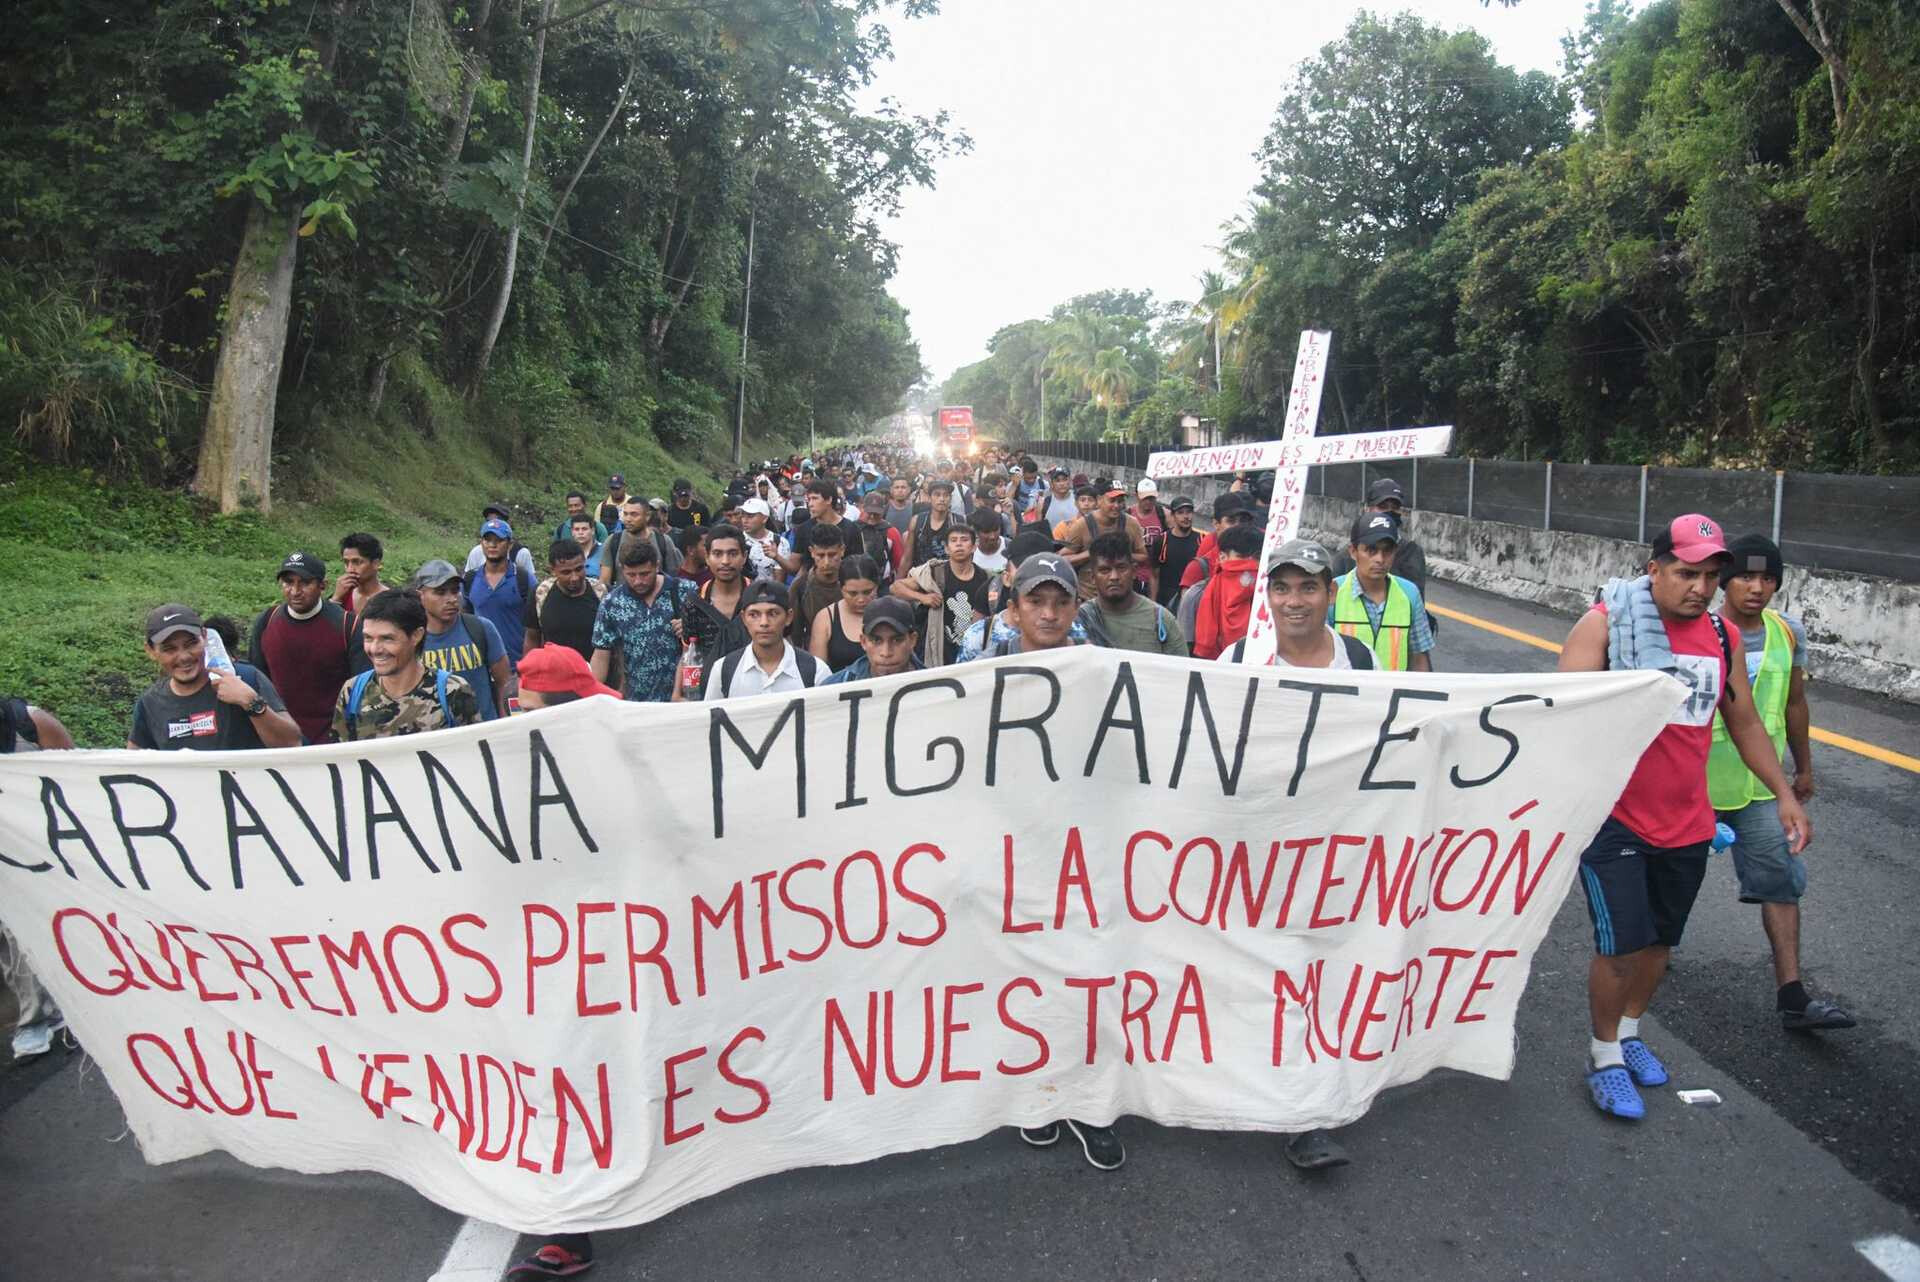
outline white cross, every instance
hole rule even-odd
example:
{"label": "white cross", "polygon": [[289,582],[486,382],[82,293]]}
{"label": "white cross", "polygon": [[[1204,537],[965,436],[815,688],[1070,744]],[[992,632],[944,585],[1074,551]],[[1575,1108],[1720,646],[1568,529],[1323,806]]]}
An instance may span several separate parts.
{"label": "white cross", "polygon": [[[1308,329],[1301,334],[1282,439],[1275,441],[1151,454],[1146,473],[1156,479],[1272,469],[1276,474],[1257,583],[1264,583],[1277,548],[1296,536],[1309,467],[1335,463],[1444,455],[1451,444],[1452,426],[1421,427],[1326,437],[1314,436],[1332,332]],[[1245,654],[1249,662],[1263,662],[1271,650],[1272,620],[1265,593],[1256,589]]]}

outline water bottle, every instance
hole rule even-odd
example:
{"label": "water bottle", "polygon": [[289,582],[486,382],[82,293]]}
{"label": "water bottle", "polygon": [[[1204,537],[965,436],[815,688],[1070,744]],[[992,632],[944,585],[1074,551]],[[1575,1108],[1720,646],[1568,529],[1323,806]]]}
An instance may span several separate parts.
{"label": "water bottle", "polygon": [[205,658],[206,665],[211,672],[217,672],[223,675],[235,675],[234,664],[219,633],[211,629],[206,629],[204,635]]}
{"label": "water bottle", "polygon": [[700,650],[697,642],[689,640],[683,648],[677,677],[683,699],[695,699],[699,693],[702,681],[702,668]]}
{"label": "water bottle", "polygon": [[1723,822],[1717,822],[1714,835],[1710,843],[1710,853],[1717,854],[1725,851],[1735,843],[1735,833],[1731,826]]}

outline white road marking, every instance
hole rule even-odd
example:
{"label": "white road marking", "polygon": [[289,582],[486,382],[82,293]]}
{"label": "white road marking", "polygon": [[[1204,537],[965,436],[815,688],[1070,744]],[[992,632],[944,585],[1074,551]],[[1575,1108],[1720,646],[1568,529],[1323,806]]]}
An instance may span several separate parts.
{"label": "white road marking", "polygon": [[1897,1234],[1882,1234],[1855,1242],[1855,1248],[1870,1263],[1893,1282],[1920,1282],[1920,1246]]}
{"label": "white road marking", "polygon": [[450,1245],[438,1269],[428,1282],[497,1282],[509,1263],[520,1235],[515,1230],[468,1218]]}

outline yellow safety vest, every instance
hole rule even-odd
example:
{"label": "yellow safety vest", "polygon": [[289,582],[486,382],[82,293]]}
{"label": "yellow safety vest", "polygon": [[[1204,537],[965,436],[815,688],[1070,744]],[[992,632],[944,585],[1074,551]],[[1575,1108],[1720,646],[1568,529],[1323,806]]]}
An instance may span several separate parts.
{"label": "yellow safety vest", "polygon": [[[1786,746],[1785,711],[1790,687],[1794,643],[1792,632],[1775,611],[1764,610],[1765,643],[1759,666],[1751,682],[1754,706],[1772,741],[1776,758],[1782,757]],[[1712,725],[1710,750],[1707,765],[1707,782],[1710,804],[1717,810],[1736,810],[1774,796],[1745,765],[1729,735],[1720,712],[1716,711]]]}
{"label": "yellow safety vest", "polygon": [[1388,594],[1379,629],[1375,630],[1359,593],[1356,572],[1350,572],[1337,581],[1333,611],[1333,626],[1340,634],[1358,639],[1372,651],[1378,667],[1390,670],[1408,670],[1411,654],[1411,601],[1396,576],[1389,576]]}

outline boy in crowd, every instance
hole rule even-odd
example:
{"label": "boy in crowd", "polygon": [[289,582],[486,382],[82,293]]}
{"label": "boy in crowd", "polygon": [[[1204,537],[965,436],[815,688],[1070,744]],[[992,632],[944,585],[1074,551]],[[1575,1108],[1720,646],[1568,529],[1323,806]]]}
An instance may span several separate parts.
{"label": "boy in crowd", "polygon": [[922,660],[930,668],[956,661],[960,644],[975,620],[989,617],[997,607],[997,580],[973,564],[975,541],[973,528],[962,519],[949,519],[944,525],[946,558],[917,565],[908,575],[895,581],[891,594],[924,609],[921,640]]}
{"label": "boy in crowd", "polygon": [[1080,606],[1078,616],[1090,636],[1100,635],[1113,648],[1186,657],[1189,649],[1183,632],[1174,614],[1137,590],[1137,564],[1127,535],[1115,532],[1097,536],[1089,549],[1095,596]]}
{"label": "boy in crowd", "polygon": [[1349,552],[1355,568],[1336,580],[1327,620],[1343,635],[1358,637],[1372,651],[1379,669],[1430,672],[1433,641],[1421,590],[1409,580],[1391,572],[1401,531],[1399,518],[1387,513],[1363,510],[1353,523]]}
{"label": "boy in crowd", "polygon": [[[408,585],[418,594],[426,615],[426,633],[420,659],[428,670],[444,670],[463,679],[473,692],[483,721],[504,716],[511,667],[503,639],[492,621],[463,609],[460,572],[447,560],[435,559],[422,565]],[[516,640],[524,640],[524,629],[515,621]]]}
{"label": "boy in crowd", "polygon": [[794,692],[813,686],[827,673],[823,664],[806,651],[793,645],[785,635],[793,619],[785,591],[779,584],[764,582],[748,584],[742,596],[741,618],[751,643],[722,655],[711,667],[703,697],[708,700]]}
{"label": "boy in crowd", "polygon": [[792,633],[794,640],[804,648],[811,633],[814,618],[841,598],[839,570],[847,552],[846,536],[837,524],[823,523],[808,527],[810,536],[806,542],[808,565],[795,579],[789,589],[789,604],[792,614]]}
{"label": "boy in crowd", "polygon": [[341,685],[330,721],[330,739],[342,743],[415,734],[481,722],[481,705],[469,683],[444,669],[430,670],[422,661],[422,649],[427,638],[428,616],[419,596],[409,591],[387,590],[369,602],[364,617],[364,643],[371,668]]}
{"label": "boy in crowd", "polygon": [[592,636],[600,604],[608,589],[590,571],[585,553],[574,540],[555,540],[549,548],[550,576],[539,584],[527,602],[523,615],[523,654],[530,653],[549,643],[557,643],[573,649],[585,662],[593,652]]}
{"label": "boy in crowd", "polygon": [[[1778,1017],[1784,1029],[1799,1031],[1852,1028],[1856,1020],[1837,1004],[1808,996],[1800,974],[1800,900],[1808,883],[1803,859],[1789,850],[1774,793],[1745,765],[1720,712],[1715,714],[1707,765],[1707,791],[1718,818],[1736,833],[1731,853],[1742,902],[1758,904],[1773,963]],[[1770,609],[1783,577],[1783,558],[1777,545],[1762,535],[1747,535],[1732,542],[1718,578],[1724,595],[1720,618],[1741,637],[1755,710],[1771,742],[1774,760],[1789,752],[1794,762],[1793,797],[1804,806],[1815,792],[1810,747],[1810,715],[1806,693],[1806,632],[1799,619]]]}
{"label": "boy in crowd", "polygon": [[622,662],[624,697],[630,701],[667,702],[672,696],[681,643],[679,629],[683,609],[699,592],[691,580],[663,574],[655,546],[649,541],[634,540],[621,552],[621,581],[600,604],[592,632],[591,672],[596,681],[608,681],[616,656]]}
{"label": "boy in crowd", "polygon": [[304,552],[293,552],[282,563],[277,578],[283,601],[260,614],[253,623],[247,652],[256,668],[278,686],[288,709],[307,743],[326,743],[334,699],[350,672],[350,655],[353,651],[354,617],[326,596],[326,570],[319,558]]}
{"label": "boy in crowd", "polygon": [[1168,522],[1159,547],[1155,600],[1170,609],[1177,609],[1182,580],[1187,567],[1197,555],[1202,535],[1193,528],[1195,505],[1192,499],[1175,495],[1164,505]]}
{"label": "boy in crowd", "polygon": [[482,525],[480,537],[483,565],[465,574],[460,586],[466,607],[474,614],[491,623],[504,645],[509,665],[518,660],[523,644],[523,613],[536,585],[536,576],[518,565],[513,559],[514,537],[511,527],[503,520],[492,518]]}
{"label": "boy in crowd", "polygon": [[233,673],[208,670],[204,625],[197,611],[178,603],[158,606],[147,615],[145,650],[161,674],[134,704],[127,746],[134,749],[218,751],[298,746],[302,730],[288,714],[272,681],[248,664],[235,662]]}
{"label": "boy in crowd", "polygon": [[922,669],[924,665],[915,654],[917,639],[913,624],[913,610],[905,600],[883,596],[870,604],[863,617],[862,656],[847,667],[819,680],[820,685],[838,684],[897,674]]}
{"label": "boy in crowd", "polygon": [[388,587],[380,579],[384,553],[382,542],[371,533],[349,533],[341,540],[342,572],[336,584],[332,598],[334,603],[350,613],[358,614],[367,601]]}

